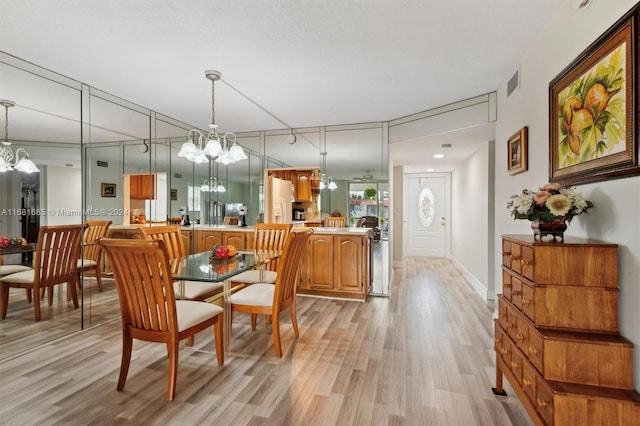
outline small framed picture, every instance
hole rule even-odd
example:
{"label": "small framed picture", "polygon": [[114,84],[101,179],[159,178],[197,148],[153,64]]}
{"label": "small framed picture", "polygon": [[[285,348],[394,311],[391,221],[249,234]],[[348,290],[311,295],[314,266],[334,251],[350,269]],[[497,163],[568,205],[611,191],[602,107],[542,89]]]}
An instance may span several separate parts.
{"label": "small framed picture", "polygon": [[528,170],[528,166],[527,162],[528,156],[528,145],[527,141],[528,137],[528,127],[525,126],[509,138],[507,146],[507,159],[508,171],[511,176]]}
{"label": "small framed picture", "polygon": [[104,197],[116,197],[116,184],[114,183],[101,183],[101,196]]}
{"label": "small framed picture", "polygon": [[178,199],[178,190],[176,189],[170,189],[170,200],[172,200],[173,201]]}

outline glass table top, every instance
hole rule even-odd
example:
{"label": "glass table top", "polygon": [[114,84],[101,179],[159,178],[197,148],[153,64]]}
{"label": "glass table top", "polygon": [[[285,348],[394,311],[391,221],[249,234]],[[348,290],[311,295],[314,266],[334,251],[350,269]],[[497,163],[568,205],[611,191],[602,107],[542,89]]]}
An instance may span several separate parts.
{"label": "glass table top", "polygon": [[226,280],[240,273],[268,263],[281,256],[281,251],[267,250],[251,250],[249,251],[239,251],[235,256],[225,259],[214,259],[209,257],[209,252],[204,252],[191,255],[172,261],[172,274],[175,280],[181,280],[211,282],[218,282]]}

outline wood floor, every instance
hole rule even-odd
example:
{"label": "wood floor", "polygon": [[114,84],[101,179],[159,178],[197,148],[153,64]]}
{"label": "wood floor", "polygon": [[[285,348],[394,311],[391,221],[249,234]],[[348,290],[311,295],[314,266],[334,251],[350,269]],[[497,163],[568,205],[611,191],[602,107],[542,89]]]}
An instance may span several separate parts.
{"label": "wood floor", "polygon": [[[164,345],[136,341],[127,383],[122,393],[116,390],[121,351],[120,321],[115,320],[57,340],[0,362],[0,425],[104,425],[108,424],[157,425],[530,425],[526,413],[507,385],[508,398],[495,397],[491,391],[495,377],[493,345],[492,305],[486,303],[474,292],[454,266],[446,259],[408,259],[406,268],[396,270],[390,297],[371,297],[367,303],[298,296],[299,339],[294,339],[288,314],[282,315],[283,359],[276,358],[269,324],[251,332],[248,316],[237,314],[234,319],[230,353],[226,356],[224,366],[217,366],[214,354],[183,349],[180,353],[176,399],[172,402],[165,401],[168,364]],[[215,350],[211,331],[198,334],[195,347],[207,351]]]}

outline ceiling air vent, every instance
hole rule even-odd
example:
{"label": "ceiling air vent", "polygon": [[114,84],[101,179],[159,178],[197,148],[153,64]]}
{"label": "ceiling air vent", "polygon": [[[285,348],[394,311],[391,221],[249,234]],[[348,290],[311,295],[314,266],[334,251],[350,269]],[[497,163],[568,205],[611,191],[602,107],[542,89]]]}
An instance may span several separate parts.
{"label": "ceiling air vent", "polygon": [[106,161],[97,160],[97,166],[100,167],[108,167],[108,162]]}
{"label": "ceiling air vent", "polygon": [[517,72],[512,76],[508,82],[507,87],[507,96],[510,96],[519,86],[520,81],[519,80],[519,71],[515,71]]}

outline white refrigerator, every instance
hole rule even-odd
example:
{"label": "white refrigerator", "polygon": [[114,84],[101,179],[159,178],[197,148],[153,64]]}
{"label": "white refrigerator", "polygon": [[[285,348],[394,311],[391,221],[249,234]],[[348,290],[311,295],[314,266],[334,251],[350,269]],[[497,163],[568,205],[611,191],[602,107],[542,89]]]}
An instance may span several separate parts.
{"label": "white refrigerator", "polygon": [[276,178],[269,175],[265,192],[265,223],[292,223],[292,186],[291,181]]}

